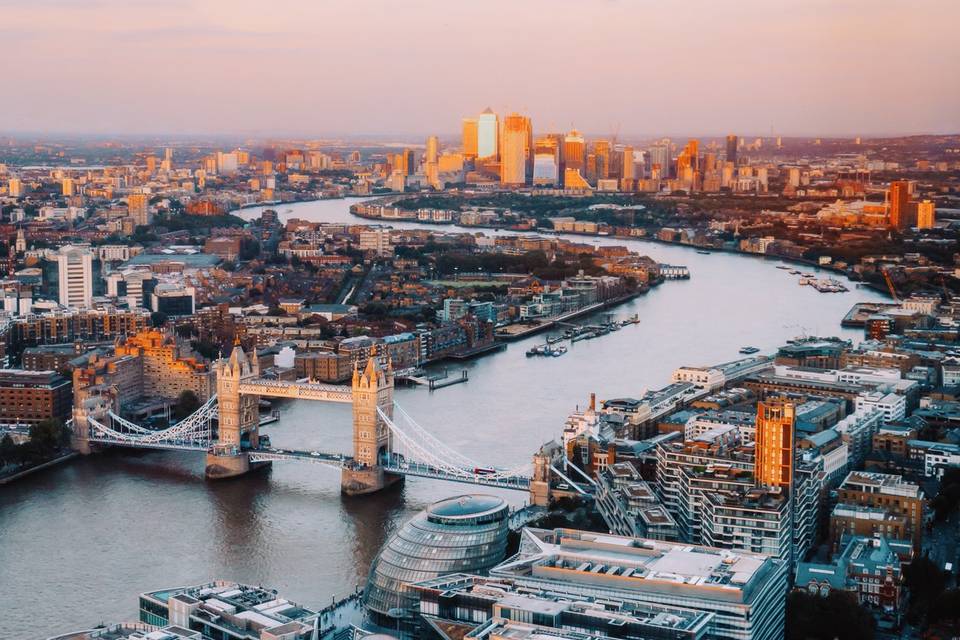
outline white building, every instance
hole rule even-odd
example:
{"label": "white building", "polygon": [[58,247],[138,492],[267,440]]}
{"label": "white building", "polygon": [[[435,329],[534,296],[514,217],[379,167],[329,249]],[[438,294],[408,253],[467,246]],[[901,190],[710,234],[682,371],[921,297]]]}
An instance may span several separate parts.
{"label": "white building", "polygon": [[942,362],[942,382],[943,386],[951,386],[960,385],[960,358],[954,357],[947,357]]}
{"label": "white building", "polygon": [[378,257],[384,257],[391,256],[393,252],[390,233],[390,229],[373,229],[359,232],[359,249],[364,252],[371,251],[375,253]]}
{"label": "white building", "polygon": [[712,391],[723,387],[726,381],[726,376],[720,369],[712,367],[680,367],[673,372],[672,377],[672,382],[687,382]]}
{"label": "white building", "polygon": [[56,255],[56,259],[58,263],[59,298],[60,304],[69,307],[92,307],[93,290],[92,253],[88,246],[68,245],[60,248]]}
{"label": "white building", "polygon": [[871,410],[871,409],[879,411],[883,414],[883,423],[889,423],[901,420],[906,416],[906,398],[901,395],[893,393],[884,393],[879,391],[863,392],[855,399],[855,408],[857,412]]}

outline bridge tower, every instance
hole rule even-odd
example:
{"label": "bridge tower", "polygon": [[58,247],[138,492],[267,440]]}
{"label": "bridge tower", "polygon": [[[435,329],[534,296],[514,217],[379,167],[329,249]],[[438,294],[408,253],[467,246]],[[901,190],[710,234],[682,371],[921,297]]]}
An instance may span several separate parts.
{"label": "bridge tower", "polygon": [[239,389],[242,382],[259,377],[259,363],[255,351],[250,358],[238,343],[233,349],[228,359],[221,358],[215,365],[218,406],[218,439],[208,452],[206,462],[206,477],[213,479],[225,478],[244,474],[252,469],[245,449],[259,447],[258,436],[259,419],[258,410],[258,396],[241,394]]}
{"label": "bridge tower", "polygon": [[352,383],[354,463],[343,469],[341,481],[342,492],[348,495],[361,495],[375,492],[402,480],[402,476],[384,472],[383,465],[392,450],[392,436],[388,427],[378,414],[378,408],[391,418],[393,414],[393,400],[394,376],[390,360],[378,358],[375,346],[362,372],[355,364]]}

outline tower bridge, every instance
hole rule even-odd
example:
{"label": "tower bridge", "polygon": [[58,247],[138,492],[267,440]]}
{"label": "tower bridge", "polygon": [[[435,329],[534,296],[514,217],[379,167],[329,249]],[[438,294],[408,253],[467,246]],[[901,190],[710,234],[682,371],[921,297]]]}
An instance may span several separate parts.
{"label": "tower bridge", "polygon": [[[393,402],[394,374],[390,361],[373,353],[363,368],[355,367],[350,386],[262,379],[256,353],[248,356],[238,344],[229,356],[215,362],[216,392],[197,412],[165,430],[152,430],[120,417],[116,398],[106,394],[76,393],[73,421],[74,447],[85,453],[98,445],[205,452],[207,478],[235,477],[272,462],[297,461],[340,469],[342,491],[350,496],[373,493],[412,476],[530,492],[535,499],[549,494],[552,464],[534,464],[534,478],[520,469],[508,470],[480,464],[446,446]],[[352,403],[353,454],[287,450],[270,447],[259,437],[259,397],[288,398],[323,402]]]}

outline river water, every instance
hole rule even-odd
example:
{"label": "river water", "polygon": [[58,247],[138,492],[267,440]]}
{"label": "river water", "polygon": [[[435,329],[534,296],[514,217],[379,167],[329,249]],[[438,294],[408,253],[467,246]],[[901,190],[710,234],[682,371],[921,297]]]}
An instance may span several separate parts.
{"label": "river water", "polygon": [[[278,462],[271,471],[227,482],[204,482],[202,454],[169,452],[111,451],[70,462],[0,489],[0,640],[28,640],[99,623],[136,619],[139,592],[222,578],[267,585],[308,606],[323,605],[362,584],[372,558],[391,531],[417,510],[438,499],[472,490],[467,486],[412,478],[400,489],[364,498],[342,498],[337,471],[317,465]],[[596,392],[599,399],[641,395],[646,389],[664,386],[676,366],[709,364],[737,358],[740,346],[753,345],[767,352],[800,333],[860,338],[860,332],[840,329],[840,319],[855,301],[881,299],[875,292],[853,288],[846,294],[823,294],[802,286],[774,261],[725,253],[699,254],[689,248],[638,241],[577,237],[582,242],[625,244],[662,262],[689,266],[691,280],[669,282],[613,311],[617,318],[638,313],[642,322],[595,340],[569,345],[569,352],[561,358],[525,358],[525,350],[543,336],[510,344],[506,350],[459,366],[469,369],[469,382],[431,392],[423,388],[397,389],[395,399],[410,415],[444,442],[483,464],[509,466],[524,463],[541,443],[558,436],[566,415]],[[350,452],[350,406],[295,401],[281,404],[282,420],[264,429],[277,447]],[[363,223],[348,213],[349,200],[331,200],[276,207],[283,218]],[[524,494],[503,491],[503,495],[520,504]],[[246,209],[243,217],[256,217],[258,210]],[[416,223],[393,224],[420,228]]]}

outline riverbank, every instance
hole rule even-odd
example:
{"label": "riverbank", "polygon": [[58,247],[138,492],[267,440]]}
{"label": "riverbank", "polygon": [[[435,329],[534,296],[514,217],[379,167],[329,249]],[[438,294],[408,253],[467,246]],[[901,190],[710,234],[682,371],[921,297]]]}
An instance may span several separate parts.
{"label": "riverbank", "polygon": [[[474,230],[478,232],[489,231],[539,235],[562,235],[609,240],[635,241],[681,247],[701,251],[716,252],[779,261],[793,265],[816,268],[843,276],[883,295],[889,297],[888,290],[877,284],[854,279],[850,271],[831,264],[821,264],[817,261],[799,257],[749,252],[736,248],[695,245],[671,240],[666,240],[649,235],[640,236],[593,233],[538,228],[534,229],[520,229],[499,225],[465,225],[453,221],[443,224],[467,232]],[[392,222],[406,223],[427,226],[435,226],[441,223],[430,220],[421,220],[415,217],[409,218],[394,218],[356,213],[350,206],[349,215],[362,219],[374,221],[388,225]]]}
{"label": "riverbank", "polygon": [[[515,331],[506,331],[511,327],[519,327],[519,324],[509,325],[505,328],[495,332],[495,337],[505,341],[510,342],[526,338],[550,329],[561,323],[623,304],[648,292],[650,287],[603,302],[598,303],[545,320],[537,325],[521,328]],[[654,286],[658,286],[662,282],[656,282]]]}
{"label": "riverbank", "polygon": [[63,454],[52,459],[24,469],[21,469],[11,474],[0,476],[0,485],[4,485],[8,484],[37,472],[44,470],[68,461],[80,455],[78,452],[72,451]]}

